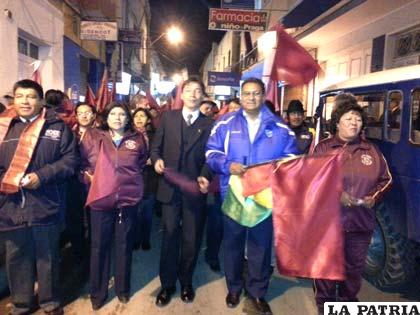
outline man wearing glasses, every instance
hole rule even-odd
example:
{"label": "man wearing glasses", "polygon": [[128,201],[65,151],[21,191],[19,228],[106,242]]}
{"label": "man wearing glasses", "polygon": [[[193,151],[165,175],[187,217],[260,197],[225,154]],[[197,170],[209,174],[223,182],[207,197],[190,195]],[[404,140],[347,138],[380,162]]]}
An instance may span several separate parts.
{"label": "man wearing glasses", "polygon": [[[226,197],[230,175],[243,175],[246,171],[248,166],[297,154],[295,135],[280,118],[276,116],[264,105],[265,93],[265,85],[260,79],[251,78],[244,81],[241,87],[241,107],[239,111],[228,114],[216,123],[211,133],[206,149],[207,163],[213,171],[220,174],[220,183],[222,198]],[[234,308],[239,304],[242,291],[244,289],[243,272],[245,246],[247,247],[248,265],[245,287],[250,301],[258,314],[268,315],[272,313],[269,305],[264,298],[267,291],[271,273],[270,269],[273,232],[271,215],[253,227],[246,227],[230,216],[224,214],[224,259],[225,273],[228,290],[226,301],[227,307]]]}
{"label": "man wearing glasses", "polygon": [[[71,242],[71,252],[75,259],[80,262],[75,268],[74,272],[78,273],[82,276],[83,270],[87,269],[88,246],[89,242],[85,239],[90,235],[89,230],[89,212],[84,209],[87,196],[87,188],[82,181],[83,175],[80,171],[74,174],[68,181],[67,190],[67,195],[72,197],[66,199],[66,227],[62,237],[66,241]],[[96,116],[96,109],[92,106],[83,102],[79,102],[74,109],[77,123],[73,128],[73,132],[78,144],[80,144],[87,129],[94,127]]]}
{"label": "man wearing glasses", "polygon": [[77,142],[80,142],[85,131],[89,128],[94,127],[94,123],[96,118],[96,109],[92,106],[88,104],[84,103],[78,103],[75,109],[77,124],[75,128],[76,134],[77,139],[80,140]]}

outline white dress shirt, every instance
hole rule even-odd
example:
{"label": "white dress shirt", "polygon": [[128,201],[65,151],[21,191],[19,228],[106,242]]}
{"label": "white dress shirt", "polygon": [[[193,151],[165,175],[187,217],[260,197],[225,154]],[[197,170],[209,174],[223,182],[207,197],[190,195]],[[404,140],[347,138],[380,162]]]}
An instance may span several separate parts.
{"label": "white dress shirt", "polygon": [[191,120],[190,120],[192,125],[198,117],[200,113],[199,109],[192,111],[187,108],[183,107],[182,111],[182,115],[185,122],[188,123],[188,115],[192,115]]}
{"label": "white dress shirt", "polygon": [[257,118],[256,119],[252,119],[244,110],[243,113],[243,114],[247,122],[249,137],[251,144],[254,142],[255,138],[261,123],[261,111],[259,114]]}

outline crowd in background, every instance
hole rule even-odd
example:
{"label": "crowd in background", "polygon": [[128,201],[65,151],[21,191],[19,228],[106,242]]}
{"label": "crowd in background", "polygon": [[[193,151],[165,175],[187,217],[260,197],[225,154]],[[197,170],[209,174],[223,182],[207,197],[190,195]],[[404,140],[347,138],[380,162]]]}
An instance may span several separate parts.
{"label": "crowd in background", "polygon": [[[241,97],[226,101],[222,109],[206,95],[203,83],[192,77],[180,86],[183,110],[165,111],[151,105],[147,97],[140,94],[134,96],[129,103],[111,101],[100,114],[93,105],[83,102],[74,105],[61,90],[49,90],[44,94],[41,86],[32,80],[17,81],[13,89],[13,97],[0,118],[1,171],[0,228],[6,238],[6,266],[13,306],[9,314],[26,314],[32,312],[35,277],[38,281],[39,304],[47,315],[63,315],[58,294],[59,238],[62,244],[70,242],[73,255],[80,260],[90,259],[90,297],[93,310],[99,310],[107,301],[112,260],[114,267],[115,291],[120,303],[128,303],[131,295],[130,287],[132,252],[141,248],[146,251],[155,245],[151,236],[153,212],[161,218],[163,232],[159,270],[161,288],[156,298],[157,307],[169,304],[178,280],[181,286],[181,301],[191,303],[195,296],[192,279],[207,219],[205,260],[213,272],[220,272],[219,252],[224,239],[224,267],[228,291],[226,306],[237,307],[243,289],[259,314],[272,314],[269,304],[264,299],[273,270],[272,249],[273,230],[271,213],[255,226],[244,226],[222,212],[222,201],[226,199],[230,175],[243,175],[249,165],[275,159],[308,153],[313,142],[313,131],[305,122],[303,104],[298,100],[291,101],[287,110],[287,124],[275,111],[275,106],[265,100],[265,85],[260,79],[247,79],[241,86]],[[345,188],[340,200],[345,221],[351,229],[345,233],[347,260],[346,269],[348,280],[343,282],[338,293],[343,301],[354,301],[360,288],[362,267],[374,224],[373,206],[390,185],[391,179],[386,163],[378,150],[363,137],[364,114],[353,95],[338,96],[333,116],[333,136],[315,148],[315,154],[341,149],[349,151],[349,157],[343,167]],[[321,315],[324,302],[334,300],[334,283],[322,279],[315,281],[317,305]],[[171,171],[195,183],[198,191],[195,195],[170,181]],[[374,165],[362,172],[370,176],[360,176],[351,171],[356,163],[359,170]],[[245,260],[249,262],[247,274],[243,274]],[[359,249],[355,254],[355,243]]]}

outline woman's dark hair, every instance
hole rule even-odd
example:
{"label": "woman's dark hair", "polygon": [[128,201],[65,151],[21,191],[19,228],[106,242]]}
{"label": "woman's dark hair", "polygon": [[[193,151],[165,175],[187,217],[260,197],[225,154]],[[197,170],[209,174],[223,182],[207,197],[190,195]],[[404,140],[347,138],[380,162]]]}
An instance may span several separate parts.
{"label": "woman's dark hair", "polygon": [[234,102],[238,104],[240,104],[240,99],[238,98],[232,98],[226,101],[226,105],[227,105],[232,102]]}
{"label": "woman's dark hair", "polygon": [[109,130],[109,127],[107,121],[109,114],[113,109],[118,107],[123,109],[127,117],[127,123],[124,129],[124,131],[134,131],[133,122],[133,117],[130,112],[126,104],[118,102],[111,102],[111,103],[107,105],[105,109],[101,114],[103,119],[102,118],[102,123],[100,128],[104,130]]}
{"label": "woman's dark hair", "polygon": [[65,98],[65,94],[62,91],[58,90],[51,89],[45,92],[45,101],[47,105],[49,105],[54,108],[57,108],[61,106]]}
{"label": "woman's dark hair", "polygon": [[337,130],[337,125],[343,115],[351,111],[359,113],[362,119],[362,130],[366,123],[366,117],[362,107],[358,104],[356,98],[350,93],[343,93],[336,96],[335,101],[335,105],[331,115],[331,121],[330,130],[332,134],[336,134]]}
{"label": "woman's dark hair", "polygon": [[150,130],[151,131],[155,131],[152,122],[153,118],[149,110],[144,108],[137,108],[133,113],[132,115],[133,119],[133,125],[135,129],[134,120],[134,118],[137,113],[141,111],[146,115],[149,121],[146,125],[146,129]]}
{"label": "woman's dark hair", "polygon": [[77,114],[77,109],[81,106],[87,106],[91,108],[93,114],[97,114],[95,113],[97,112],[95,107],[87,103],[83,102],[78,102],[76,106],[75,105],[74,113]]}

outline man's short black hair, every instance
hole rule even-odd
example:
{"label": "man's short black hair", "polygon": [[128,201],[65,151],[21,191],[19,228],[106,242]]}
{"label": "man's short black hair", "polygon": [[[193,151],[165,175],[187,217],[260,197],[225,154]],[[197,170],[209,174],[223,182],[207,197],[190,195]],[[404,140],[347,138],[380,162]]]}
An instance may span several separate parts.
{"label": "man's short black hair", "polygon": [[37,92],[39,99],[43,99],[44,97],[43,89],[41,85],[36,82],[32,80],[26,79],[24,79],[16,82],[13,87],[13,94],[15,94],[15,91],[19,88],[30,89],[28,88],[33,89]]}
{"label": "man's short black hair", "polygon": [[60,90],[51,89],[45,92],[45,100],[46,104],[51,106],[54,108],[60,107],[62,105],[66,95]]}
{"label": "man's short black hair", "polygon": [[95,107],[85,102],[78,102],[76,106],[75,105],[74,113],[77,114],[77,109],[81,106],[87,106],[91,108],[93,114],[97,114],[95,113],[97,112]]}
{"label": "man's short black hair", "polygon": [[261,88],[262,93],[265,94],[265,85],[263,81],[257,78],[253,77],[247,79],[242,83],[241,87],[241,91],[245,85],[249,83],[253,83],[258,84]]}
{"label": "man's short black hair", "polygon": [[190,77],[185,81],[184,81],[182,85],[181,90],[182,91],[184,90],[185,86],[191,83],[196,83],[200,85],[203,95],[205,92],[205,87],[203,81],[198,78],[199,77],[193,76],[191,77]]}

